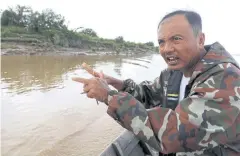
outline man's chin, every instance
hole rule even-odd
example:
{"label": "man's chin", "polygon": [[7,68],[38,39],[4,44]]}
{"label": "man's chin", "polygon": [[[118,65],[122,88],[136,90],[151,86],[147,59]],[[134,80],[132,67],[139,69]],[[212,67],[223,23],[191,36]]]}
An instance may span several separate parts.
{"label": "man's chin", "polygon": [[175,66],[171,65],[168,65],[168,69],[173,70],[179,70],[183,69],[183,66],[179,65],[173,65]]}

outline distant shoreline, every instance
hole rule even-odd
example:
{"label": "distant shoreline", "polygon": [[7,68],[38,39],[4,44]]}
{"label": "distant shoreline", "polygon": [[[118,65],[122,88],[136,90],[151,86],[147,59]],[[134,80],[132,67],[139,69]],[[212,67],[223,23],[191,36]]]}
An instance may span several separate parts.
{"label": "distant shoreline", "polygon": [[76,55],[74,56],[80,55],[78,56],[85,55],[132,55],[148,53],[150,54],[153,53],[157,53],[154,51],[149,51],[142,49],[123,51],[121,51],[118,53],[109,49],[95,50],[94,52],[90,49],[73,48],[69,47],[64,47],[52,45],[43,45],[43,46],[30,43],[7,42],[6,42],[2,42],[1,45],[1,55]]}
{"label": "distant shoreline", "polygon": [[66,19],[61,15],[56,13],[51,9],[46,9],[41,12],[35,11],[30,7],[17,5],[17,6],[13,8],[9,8],[3,11],[1,15],[1,44],[2,42],[1,51],[2,51],[1,55],[47,55],[51,54],[78,55],[85,55],[110,54],[119,55],[146,53],[158,53],[158,46],[155,46],[153,42],[151,41],[144,43],[137,43],[124,40],[124,36],[116,36],[116,38],[110,39],[99,36],[96,31],[90,28],[78,27],[73,29],[69,29],[66,23]]}
{"label": "distant shoreline", "polygon": [[1,55],[119,55],[119,54],[123,55],[136,54],[149,53],[149,54],[158,52],[158,47],[155,47],[152,42],[142,43],[136,43],[122,40],[124,39],[120,36],[115,39],[104,39],[96,36],[94,37],[88,35],[81,32],[74,32],[66,29],[60,30],[51,29],[49,30],[47,29],[42,32],[34,32],[30,31],[23,27],[15,26],[5,26],[1,28],[2,35],[1,38]]}

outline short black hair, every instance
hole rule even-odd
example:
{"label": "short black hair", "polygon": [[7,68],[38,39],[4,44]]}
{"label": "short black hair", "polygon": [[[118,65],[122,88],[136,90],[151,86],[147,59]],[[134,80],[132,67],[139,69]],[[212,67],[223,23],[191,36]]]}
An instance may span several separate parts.
{"label": "short black hair", "polygon": [[178,10],[171,12],[167,14],[163,17],[159,23],[158,27],[159,29],[160,24],[166,19],[176,15],[184,15],[184,16],[187,20],[191,26],[194,34],[196,37],[201,31],[202,33],[202,21],[201,17],[197,12],[184,10]]}

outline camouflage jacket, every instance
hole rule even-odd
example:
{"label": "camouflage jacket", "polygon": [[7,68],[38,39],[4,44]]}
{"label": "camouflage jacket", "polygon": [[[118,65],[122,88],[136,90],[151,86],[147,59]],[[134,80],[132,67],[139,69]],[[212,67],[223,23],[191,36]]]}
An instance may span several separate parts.
{"label": "camouflage jacket", "polygon": [[159,76],[152,81],[144,81],[139,84],[136,84],[132,79],[128,79],[124,80],[123,86],[121,90],[120,91],[128,92],[129,93],[133,96],[140,102],[144,105],[144,107],[148,109],[151,108],[159,106],[167,108],[170,108],[174,110],[178,104],[178,103],[180,96],[180,86],[183,75],[182,71],[165,69],[161,71],[160,76]]}
{"label": "camouflage jacket", "polygon": [[[195,155],[200,156],[207,155],[211,156],[216,155],[236,156],[240,154],[240,69],[238,64],[224,48],[224,47],[217,42],[206,48],[207,53],[196,65],[190,80],[186,88],[190,92],[187,92],[186,97],[182,100],[174,111],[168,108],[157,107],[149,109],[146,109],[142,103],[127,92],[122,92],[110,91],[108,101],[108,114],[118,122],[123,127],[131,131],[140,139],[162,153],[178,153],[178,155]],[[159,89],[161,85],[157,85],[153,88]]]}

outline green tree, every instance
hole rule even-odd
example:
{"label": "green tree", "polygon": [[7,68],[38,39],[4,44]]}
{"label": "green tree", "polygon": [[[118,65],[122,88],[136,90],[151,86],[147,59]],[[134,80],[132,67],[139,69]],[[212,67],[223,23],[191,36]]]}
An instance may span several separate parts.
{"label": "green tree", "polygon": [[92,29],[88,28],[84,29],[79,33],[82,33],[88,35],[92,37],[97,37],[97,33]]}
{"label": "green tree", "polygon": [[30,7],[17,5],[15,9],[15,12],[17,16],[16,15],[17,21],[17,25],[19,26],[23,26],[23,27],[27,25],[29,21],[29,16],[31,15],[32,11],[32,9]]}
{"label": "green tree", "polygon": [[42,16],[39,12],[35,11],[37,12],[33,12],[30,16],[29,18],[29,22],[27,26],[28,28],[36,32],[41,32],[42,28],[43,30],[44,22],[42,18]]}
{"label": "green tree", "polygon": [[151,47],[154,47],[154,43],[152,42],[148,42],[144,44]]}
{"label": "green tree", "polygon": [[15,12],[13,12],[10,10],[4,10],[1,16],[1,24],[2,26],[6,26],[17,25],[16,16]]}
{"label": "green tree", "polygon": [[57,14],[51,9],[45,9],[42,13],[40,17],[40,20],[41,18],[43,24],[42,27],[44,28],[48,28],[63,29],[67,28],[67,26],[65,24],[65,19],[62,15],[58,14]]}
{"label": "green tree", "polygon": [[29,20],[29,15],[31,14],[32,10],[30,7],[17,5],[16,8],[9,8],[8,10],[4,10],[1,16],[1,25],[6,26],[18,26],[25,27],[27,24]]}
{"label": "green tree", "polygon": [[42,11],[42,13],[37,12],[33,12],[33,11],[30,7],[17,5],[16,8],[9,8],[6,10],[4,10],[1,16],[1,22],[2,26],[15,26],[26,27],[37,32],[44,29],[67,29],[67,27],[65,23],[65,18],[59,14],[55,13],[54,11],[50,9],[46,9]]}
{"label": "green tree", "polygon": [[123,37],[121,36],[117,36],[119,37],[115,38],[115,41],[118,43],[123,43],[124,41]]}

